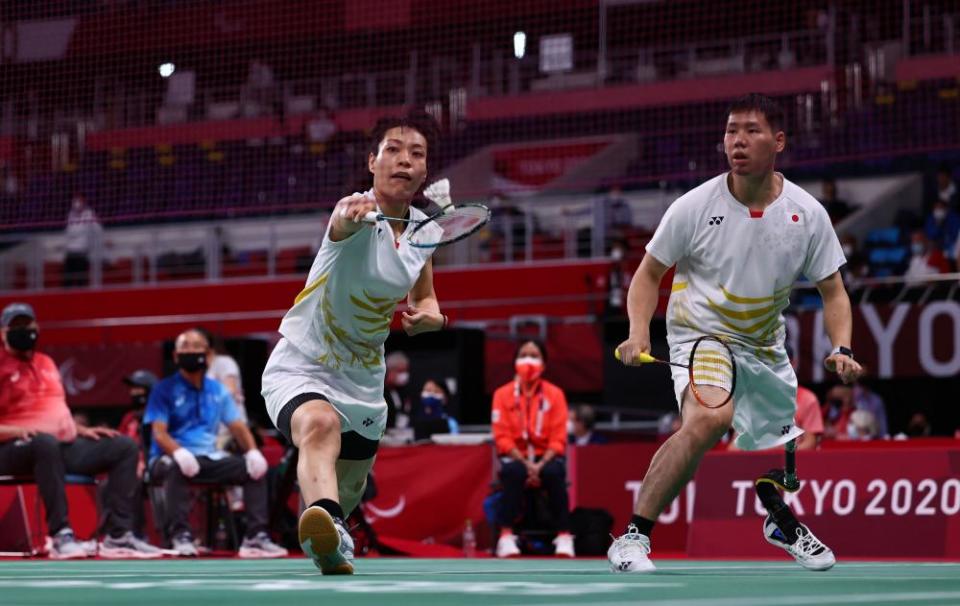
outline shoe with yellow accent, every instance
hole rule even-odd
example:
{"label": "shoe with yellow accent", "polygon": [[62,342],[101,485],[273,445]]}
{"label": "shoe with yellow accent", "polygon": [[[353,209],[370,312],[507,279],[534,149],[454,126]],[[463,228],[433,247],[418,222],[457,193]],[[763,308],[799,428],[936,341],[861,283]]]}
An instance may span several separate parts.
{"label": "shoe with yellow accent", "polygon": [[318,506],[313,506],[306,509],[301,515],[299,521],[299,541],[303,551],[325,575],[344,575],[353,574],[354,570],[352,562],[354,546],[353,541],[341,520],[333,517],[329,512]]}

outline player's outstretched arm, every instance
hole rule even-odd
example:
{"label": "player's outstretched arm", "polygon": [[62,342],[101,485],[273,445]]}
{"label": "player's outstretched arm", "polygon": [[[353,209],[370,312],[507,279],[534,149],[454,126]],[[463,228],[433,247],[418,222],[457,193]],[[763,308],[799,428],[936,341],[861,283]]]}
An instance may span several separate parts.
{"label": "player's outstretched arm", "polygon": [[[850,350],[852,337],[852,313],[850,300],[843,284],[839,271],[816,283],[823,300],[825,329],[834,348],[842,347]],[[844,383],[849,383],[857,379],[862,372],[861,366],[851,357],[842,353],[833,353],[825,359],[825,367],[831,372],[835,372]]]}
{"label": "player's outstretched arm", "polygon": [[434,289],[432,277],[432,259],[428,259],[423,268],[416,282],[408,295],[408,308],[401,314],[401,323],[406,333],[411,336],[425,332],[435,331],[443,328],[446,322],[444,315],[440,311],[439,304]]}
{"label": "player's outstretched arm", "polygon": [[669,268],[660,262],[650,254],[646,254],[633,276],[629,287],[627,299],[627,307],[630,324],[628,339],[619,345],[620,359],[629,365],[638,364],[637,358],[641,352],[649,353],[650,349],[649,324],[658,304],[660,282]]}
{"label": "player's outstretched arm", "polygon": [[367,225],[362,220],[366,213],[376,209],[376,200],[371,191],[367,193],[355,193],[340,200],[334,208],[331,218],[330,240],[335,242],[344,240]]}

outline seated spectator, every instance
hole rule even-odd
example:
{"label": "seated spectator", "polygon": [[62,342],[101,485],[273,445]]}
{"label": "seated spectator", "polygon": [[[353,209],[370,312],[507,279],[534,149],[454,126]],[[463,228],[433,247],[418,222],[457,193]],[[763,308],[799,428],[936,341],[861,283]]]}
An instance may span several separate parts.
{"label": "seated spectator", "polygon": [[[137,477],[142,480],[146,467],[146,462],[144,454],[144,446],[149,443],[149,429],[141,422],[151,389],[157,383],[157,378],[150,370],[138,369],[123,379],[124,383],[128,386],[130,399],[130,408],[121,421],[118,428],[119,433],[129,437],[137,443],[138,449]],[[138,482],[134,511],[134,533],[139,537],[144,538],[145,515],[142,505],[143,484]]]}
{"label": "seated spectator", "polygon": [[384,381],[385,391],[384,398],[387,404],[387,429],[404,429],[410,426],[410,419],[412,410],[411,399],[408,391],[410,363],[409,358],[403,351],[395,351],[385,356],[386,373]]}
{"label": "seated spectator", "polygon": [[852,385],[852,395],[854,406],[857,410],[864,410],[870,412],[874,417],[877,423],[877,436],[881,438],[885,438],[889,436],[887,413],[883,399],[877,394],[868,388],[867,384],[869,377],[869,369],[864,365],[864,371],[859,380]]}
{"label": "seated spectator", "polygon": [[103,527],[107,535],[100,544],[99,555],[105,558],[155,558],[163,556],[161,551],[136,537],[133,533],[138,451],[135,441],[111,429],[88,427],[75,422],[67,405],[64,388],[56,365],[50,357],[35,349],[40,333],[35,313],[29,304],[12,302],[2,312],[0,319],[4,347],[0,355],[0,474],[25,474],[33,477],[46,510],[47,527],[52,539],[49,556],[54,559],[87,558],[87,549],[77,540],[69,524],[64,477],[67,473],[87,475],[108,474],[108,481],[103,491]]}
{"label": "seated spectator", "polygon": [[947,202],[939,198],[934,205],[924,224],[924,231],[927,240],[937,248],[949,255],[953,255],[960,231],[960,213],[951,209]]}
{"label": "seated spectator", "polygon": [[511,557],[521,554],[512,528],[519,516],[525,487],[542,487],[547,491],[551,510],[558,534],[554,541],[557,556],[574,557],[573,538],[569,531],[569,505],[566,481],[565,455],[567,443],[567,428],[568,406],[564,392],[558,387],[542,378],[547,359],[545,347],[532,339],[521,343],[515,354],[515,378],[495,391],[492,408],[492,427],[497,453],[501,460],[500,480],[503,488],[499,518],[501,533],[496,546],[496,557]]}
{"label": "seated spectator", "polygon": [[[245,558],[284,557],[288,551],[272,542],[268,532],[268,515],[266,475],[268,466],[248,427],[241,419],[237,407],[229,393],[221,384],[205,376],[211,347],[207,339],[201,331],[193,329],[181,333],[176,339],[173,358],[178,368],[176,373],[158,382],[149,396],[144,422],[151,424],[152,436],[149,465],[153,479],[163,483],[166,506],[163,526],[173,548],[180,556],[194,556],[198,554],[188,521],[191,504],[187,479],[242,484],[247,522],[245,536],[238,555]],[[243,452],[243,456],[230,455],[216,448],[217,431],[221,422],[227,426]]]}
{"label": "seated spectator", "polygon": [[827,211],[832,223],[835,225],[851,213],[852,209],[849,203],[838,197],[836,182],[833,178],[825,178],[822,183],[822,192],[820,201]]}
{"label": "seated spectator", "polygon": [[679,414],[675,412],[667,412],[660,416],[658,420],[657,432],[658,438],[662,440],[667,438],[679,430],[682,424],[682,420]]}
{"label": "seated spectator", "polygon": [[[795,415],[795,424],[806,432],[796,440],[796,446],[798,450],[810,450],[817,449],[824,432],[824,426],[820,403],[816,395],[808,388],[798,385],[796,401],[797,407]],[[798,361],[792,347],[788,344],[787,353],[794,370],[798,368]]]}
{"label": "seated spectator", "polygon": [[925,276],[941,274],[950,272],[950,266],[940,249],[929,242],[923,231],[917,230],[911,234],[911,258],[905,274],[905,278],[917,280]]}
{"label": "seated spectator", "polygon": [[847,261],[845,265],[841,266],[840,270],[844,283],[851,284],[860,279],[868,277],[870,269],[868,260],[865,254],[860,250],[856,237],[848,234],[840,238],[843,254]]}
{"label": "seated spectator", "polygon": [[960,193],[953,179],[952,173],[948,165],[943,165],[938,169],[937,176],[937,200],[944,202],[950,209],[960,212]]}
{"label": "seated spectator", "polygon": [[873,414],[865,410],[855,410],[851,413],[847,426],[847,434],[838,435],[836,439],[843,440],[859,440],[864,441],[876,439],[879,437],[877,422]]}
{"label": "seated spectator", "polygon": [[568,428],[571,440],[575,445],[580,446],[591,444],[605,444],[610,441],[604,436],[594,432],[596,417],[594,409],[588,405],[584,404],[576,407],[572,410]]}
{"label": "seated spectator", "polygon": [[847,426],[851,415],[855,409],[853,401],[851,385],[838,384],[829,389],[821,406],[821,410],[824,423],[823,437],[827,439],[836,439],[847,434],[848,430]]}
{"label": "seated spectator", "polygon": [[913,413],[907,425],[905,433],[907,437],[914,438],[929,437],[932,433],[932,427],[925,413],[919,411],[914,413]]}
{"label": "seated spectator", "polygon": [[421,390],[419,401],[414,414],[414,436],[416,440],[427,439],[432,435],[447,433],[454,434],[459,433],[459,426],[456,420],[449,413],[448,406],[450,395],[445,382],[436,378],[432,378],[425,381]]}

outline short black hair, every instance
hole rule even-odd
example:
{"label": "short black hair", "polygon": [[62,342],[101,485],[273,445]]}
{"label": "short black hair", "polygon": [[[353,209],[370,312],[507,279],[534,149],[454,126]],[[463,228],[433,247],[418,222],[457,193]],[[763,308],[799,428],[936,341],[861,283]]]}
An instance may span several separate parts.
{"label": "short black hair", "polygon": [[404,116],[386,116],[379,119],[374,126],[371,132],[368,152],[375,156],[379,153],[379,146],[385,135],[390,129],[398,127],[403,128],[410,128],[420,133],[425,139],[427,143],[427,165],[429,170],[431,157],[437,157],[437,146],[439,142],[440,128],[436,120],[428,113],[421,111],[413,111]]}
{"label": "short black hair", "polygon": [[577,420],[581,422],[587,430],[591,430],[595,427],[596,419],[596,414],[593,408],[589,405],[585,404],[581,404],[574,408],[574,414]]}
{"label": "short black hair", "polygon": [[539,350],[544,363],[546,363],[548,356],[545,344],[539,340],[534,338],[525,338],[518,341],[514,354],[513,359],[516,360],[522,347],[528,343],[533,343]]}
{"label": "short black hair", "polygon": [[758,93],[749,93],[735,99],[728,108],[726,116],[729,117],[730,113],[740,112],[755,111],[764,115],[774,134],[784,129],[785,114],[781,106],[771,98]]}

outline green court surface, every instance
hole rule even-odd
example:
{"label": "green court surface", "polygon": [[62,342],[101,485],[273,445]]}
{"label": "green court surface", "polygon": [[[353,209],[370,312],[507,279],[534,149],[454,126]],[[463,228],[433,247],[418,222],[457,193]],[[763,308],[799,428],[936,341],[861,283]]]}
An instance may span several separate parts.
{"label": "green court surface", "polygon": [[96,561],[66,562],[6,560],[0,563],[0,604],[11,606],[46,604],[132,604],[138,606],[154,604],[277,605],[331,604],[336,606],[409,604],[498,605],[588,605],[636,604],[674,606],[735,606],[857,604],[960,604],[960,563],[900,563],[842,562],[827,573],[808,572],[789,562],[660,561],[658,573],[650,575],[615,575],[608,572],[605,560],[441,560],[370,558],[357,561],[357,574],[351,577],[322,577],[306,559],[289,559],[269,561],[233,560]]}

